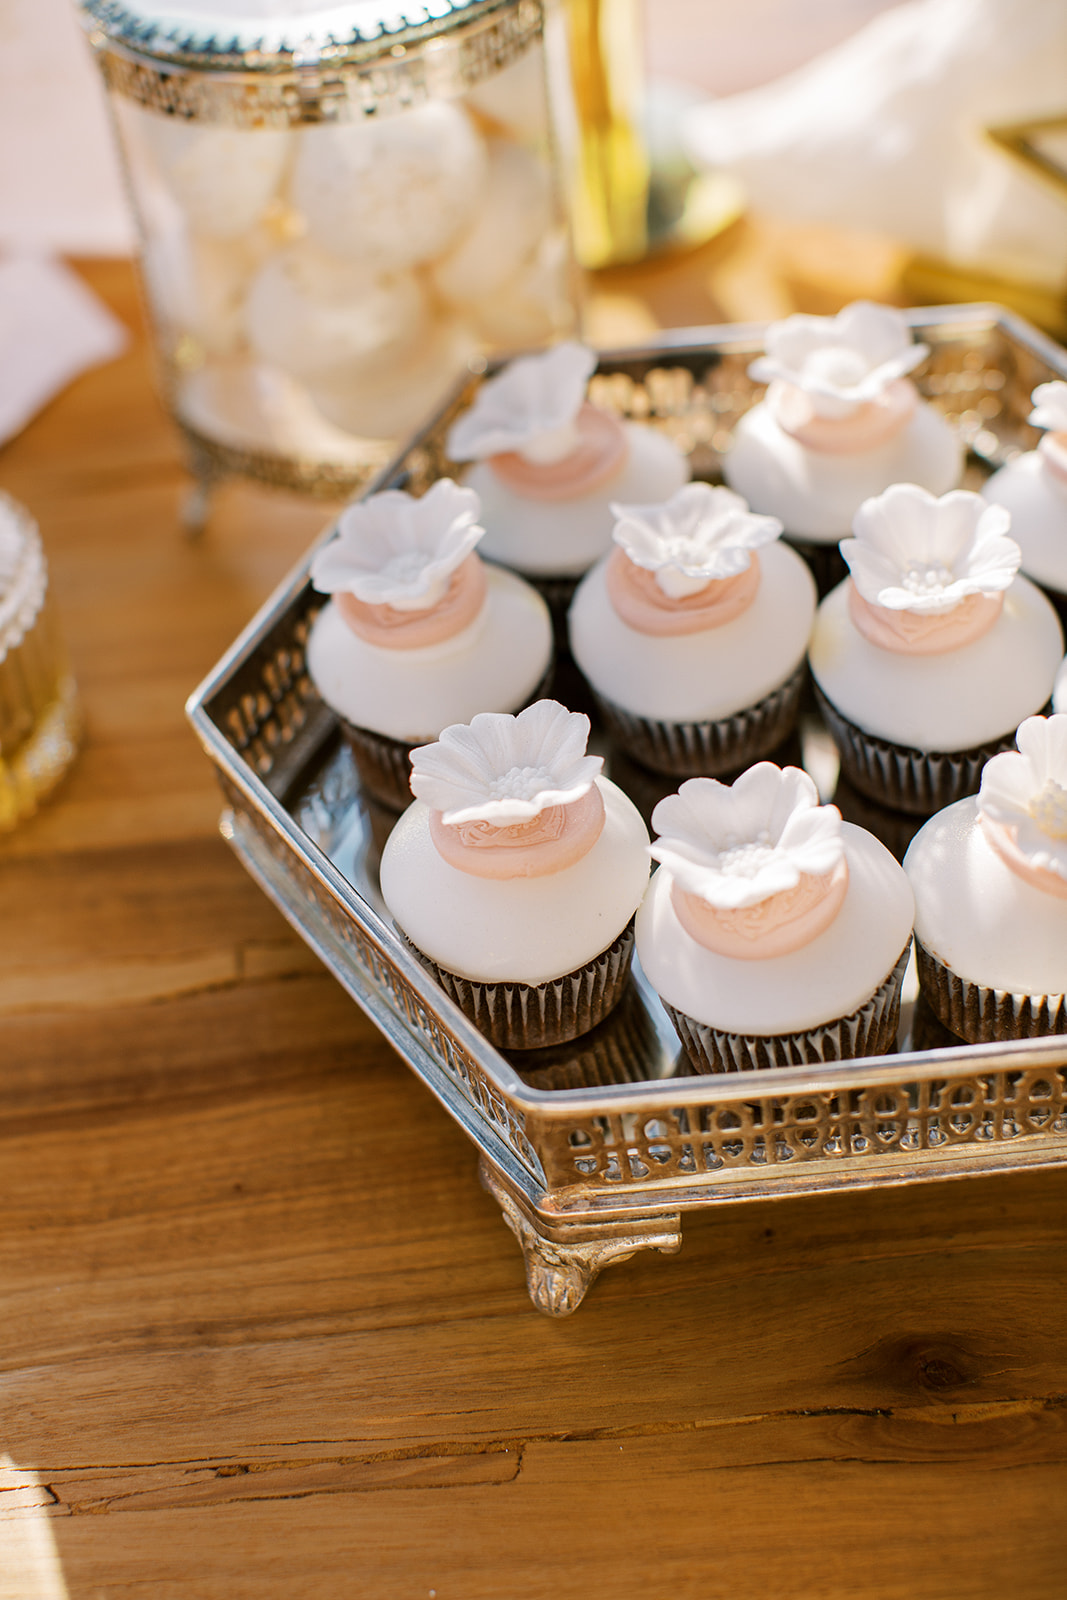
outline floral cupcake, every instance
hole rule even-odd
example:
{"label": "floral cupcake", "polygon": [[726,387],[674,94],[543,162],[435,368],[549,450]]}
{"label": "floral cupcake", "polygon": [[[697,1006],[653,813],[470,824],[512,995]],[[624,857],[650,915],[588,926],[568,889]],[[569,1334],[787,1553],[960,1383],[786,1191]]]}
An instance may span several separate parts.
{"label": "floral cupcake", "polygon": [[770,385],[765,398],[741,418],[723,468],[727,483],[743,495],[755,511],[779,517],[789,538],[812,564],[822,594],[843,575],[837,549],[862,501],[898,482],[913,482],[938,495],[958,484],[964,459],[961,444],[946,419],[921,398],[907,375],[927,357],[929,347],[915,343],[905,318],[896,310],[861,301],[848,306],[834,318],[795,315],[767,327],[764,354],[749,366],[750,376]]}
{"label": "floral cupcake", "polygon": [[1031,396],[1035,408],[1027,420],[1034,426],[1046,430],[1035,451],[1024,453],[992,475],[980,491],[988,501],[1006,507],[1012,515],[1012,533],[1022,551],[1022,571],[1042,587],[1055,606],[1062,622],[1067,626],[1067,382],[1057,381],[1039,385]]}
{"label": "floral cupcake", "polygon": [[648,836],[637,810],[623,792],[601,775],[602,759],[585,754],[590,721],[552,701],[541,701],[514,716],[482,713],[467,726],[446,727],[437,743],[413,751],[411,786],[417,800],[398,821],[383,852],[380,876],[382,895],[398,926],[449,995],[496,1045],[520,1050],[557,1044],[587,1032],[606,1016],[624,992],[633,946],[632,919],[648,882]]}
{"label": "floral cupcake", "polygon": [[1056,614],[1044,594],[1018,573],[1020,549],[1007,535],[1010,514],[966,491],[955,491],[938,499],[915,485],[898,484],[863,504],[854,521],[855,537],[840,546],[851,573],[819,606],[808,654],[820,706],[839,749],[843,771],[855,789],[897,809],[926,815],[977,790],[983,765],[992,754],[1011,746],[1018,723],[1046,706],[1063,652],[1063,636]]}
{"label": "floral cupcake", "polygon": [[986,764],[978,796],[960,800],[928,821],[914,840],[903,863],[916,897],[916,947],[921,990],[943,1024],[956,1036],[974,1042],[1067,1032],[1067,715],[1028,718],[1018,729],[1017,751],[997,755]]}
{"label": "floral cupcake", "polygon": [[810,572],[800,556],[779,541],[780,521],[751,513],[744,501],[730,490],[693,482],[659,505],[613,505],[615,548],[590,571],[578,588],[568,617],[572,655],[594,692],[610,734],[630,756],[647,767],[676,775],[732,773],[776,749],[796,724],[816,595]]}
{"label": "floral cupcake", "polygon": [[576,342],[566,342],[543,354],[517,359],[481,386],[470,409],[455,421],[446,444],[451,459],[473,463],[464,480],[479,493],[486,532],[482,553],[535,581],[562,618],[577,580],[612,545],[612,500],[653,502],[667,499],[691,477],[687,459],[664,434],[640,424],[623,422],[586,401],[587,384],[596,366],[596,354]]}
{"label": "floral cupcake", "polygon": [[539,595],[516,575],[482,562],[475,549],[482,537],[477,494],[443,478],[419,500],[402,491],[387,490],[346,508],[339,521],[337,536],[317,553],[310,568],[314,588],[333,597],[312,626],[307,649],[308,670],[322,698],[336,711],[354,753],[364,787],[379,802],[398,811],[409,803],[410,750],[455,721],[469,720],[478,710],[517,710],[537,696],[552,669],[552,629],[547,607]]}
{"label": "floral cupcake", "polygon": [[759,763],[729,787],[709,778],[690,779],[656,808],[652,823],[659,835],[650,852],[660,862],[637,918],[637,951],[643,970],[667,1008],[692,1064],[702,1072],[736,1071],[879,1054],[895,1050],[901,984],[910,945],[914,902],[907,878],[885,847],[862,829],[843,823],[836,807],[820,805],[813,780],[801,770]]}

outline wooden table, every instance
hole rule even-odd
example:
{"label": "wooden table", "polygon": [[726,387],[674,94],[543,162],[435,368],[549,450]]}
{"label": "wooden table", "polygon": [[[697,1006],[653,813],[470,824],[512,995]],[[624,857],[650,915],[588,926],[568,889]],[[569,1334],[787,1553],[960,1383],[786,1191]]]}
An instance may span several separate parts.
{"label": "wooden table", "polygon": [[[38,515],[89,720],[79,765],[48,810],[0,844],[0,1581],[1,1600],[348,1600],[520,1600],[625,1593],[660,1600],[855,1600],[1031,1599],[1064,1595],[1063,1509],[1067,1480],[1067,1171],[777,1203],[687,1218],[681,1256],[636,1258],[605,1273],[574,1320],[553,1323],[530,1309],[517,1247],[477,1181],[472,1147],[244,875],[216,832],[219,796],[183,716],[183,700],[324,520],[324,510],[241,486],[226,488],[202,543],[182,539],[176,517],[187,486],[174,436],[153,397],[142,339],[124,359],[79,381],[0,455],[0,481]],[[128,266],[97,264],[86,275],[136,330],[140,324]],[[606,315],[656,304],[671,281],[658,269],[636,283],[613,277]],[[725,246],[680,274],[682,317],[716,315],[705,285]],[[395,1129],[421,1157],[418,1186],[390,1163]]]}

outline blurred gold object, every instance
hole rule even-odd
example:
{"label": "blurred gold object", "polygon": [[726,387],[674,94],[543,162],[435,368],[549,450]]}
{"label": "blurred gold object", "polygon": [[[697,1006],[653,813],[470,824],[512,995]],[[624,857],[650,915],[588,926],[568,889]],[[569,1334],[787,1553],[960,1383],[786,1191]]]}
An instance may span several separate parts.
{"label": "blurred gold object", "polygon": [[31,814],[67,771],[76,754],[81,728],[81,715],[75,687],[59,643],[47,597],[47,566],[37,526],[21,505],[0,492],[0,831],[6,831]]}
{"label": "blurred gold object", "polygon": [[576,255],[582,265],[591,268],[642,258],[648,247],[647,221],[650,168],[642,130],[643,94],[641,47],[642,8],[639,0],[567,0],[567,24],[571,77],[578,127],[572,195],[572,222]]}

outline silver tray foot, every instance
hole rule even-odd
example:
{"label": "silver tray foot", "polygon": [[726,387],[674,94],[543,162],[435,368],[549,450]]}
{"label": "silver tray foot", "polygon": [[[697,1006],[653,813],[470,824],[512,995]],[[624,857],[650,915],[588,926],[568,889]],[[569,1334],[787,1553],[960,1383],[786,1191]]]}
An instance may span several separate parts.
{"label": "silver tray foot", "polygon": [[654,1249],[665,1254],[676,1254],[681,1248],[680,1215],[658,1218],[660,1224],[669,1224],[659,1231],[619,1232],[619,1224],[607,1225],[602,1236],[582,1229],[583,1236],[565,1243],[546,1237],[507,1189],[484,1155],[479,1168],[482,1184],[500,1206],[505,1223],[517,1239],[524,1258],[528,1292],[535,1307],[546,1315],[562,1318],[575,1312],[603,1267],[626,1260],[642,1249]]}

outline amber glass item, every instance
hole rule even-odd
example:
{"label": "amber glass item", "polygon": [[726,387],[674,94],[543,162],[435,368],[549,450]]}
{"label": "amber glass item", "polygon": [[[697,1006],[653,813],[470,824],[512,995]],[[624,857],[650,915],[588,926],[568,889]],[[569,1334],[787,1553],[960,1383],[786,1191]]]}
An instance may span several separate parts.
{"label": "amber glass item", "polygon": [[549,118],[543,0],[447,0],[400,9],[376,0],[327,5],[324,0],[83,0],[82,10],[106,82],[142,236],[142,274],[167,396],[202,484],[231,471],[279,485],[332,496],[361,486],[436,409],[462,373],[491,354],[538,347],[574,331],[574,276]]}
{"label": "amber glass item", "polygon": [[643,10],[639,0],[566,0],[570,68],[577,122],[571,174],[571,205],[576,254],[583,265],[591,268],[643,258],[648,246],[649,159],[643,134],[643,83],[641,37]]}
{"label": "amber glass item", "polygon": [[58,641],[47,593],[47,566],[37,526],[27,512],[6,494],[0,493],[0,832],[7,831],[32,813],[65,773],[76,753],[81,724],[75,687]]}

